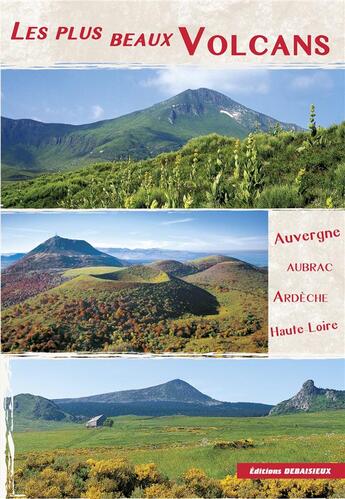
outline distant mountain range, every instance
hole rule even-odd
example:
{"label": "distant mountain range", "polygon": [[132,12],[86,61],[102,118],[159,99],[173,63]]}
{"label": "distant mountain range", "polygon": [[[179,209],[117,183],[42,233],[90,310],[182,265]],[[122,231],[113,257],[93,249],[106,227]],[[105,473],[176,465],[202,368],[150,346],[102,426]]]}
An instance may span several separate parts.
{"label": "distant mountain range", "polygon": [[[205,252],[174,250],[155,248],[150,248],[146,249],[138,248],[134,249],[106,247],[107,248],[95,248],[104,253],[115,257],[121,261],[123,265],[141,264],[155,262],[161,260],[176,260],[182,262],[209,256],[209,253]],[[234,257],[258,267],[267,267],[268,263],[268,254],[266,250],[248,250],[246,251],[233,250],[219,253]],[[26,253],[9,253],[1,255],[1,268],[4,269],[11,265],[26,255]]]}
{"label": "distant mountain range", "polygon": [[[241,402],[224,402],[218,401],[204,394],[183,380],[176,379],[166,383],[144,389],[120,391],[87,397],[68,399],[58,399],[46,402],[47,416],[40,412],[39,419],[51,418],[52,407],[56,407],[56,417],[60,419],[61,413],[66,415],[66,419],[83,416],[87,418],[99,414],[110,416],[126,415],[159,416],[174,415],[178,414],[194,416],[235,416],[242,417],[267,415],[272,406],[265,404]],[[35,406],[25,393],[15,396],[15,415],[23,415],[33,419],[37,418],[33,410]],[[25,408],[28,403],[30,408]]]}
{"label": "distant mountain range", "polygon": [[2,254],[1,257],[1,269],[5,269],[6,268],[25,256],[27,254],[25,253],[10,253],[8,254]]}
{"label": "distant mountain range", "polygon": [[187,90],[169,99],[142,110],[131,113],[117,118],[84,125],[75,125],[51,123],[45,123],[29,119],[18,119],[2,118],[2,166],[3,178],[7,180],[21,180],[30,178],[44,172],[53,172],[72,169],[88,164],[107,161],[150,158],[166,151],[177,150],[191,138],[212,133],[216,133],[241,138],[258,129],[266,131],[278,124],[285,130],[302,130],[297,125],[281,122],[263,114],[252,110],[234,101],[230,98],[216,91],[204,88],[196,90]]}
{"label": "distant mountain range", "polygon": [[270,415],[280,415],[301,412],[312,412],[324,410],[345,409],[345,391],[316,388],[313,381],[307,380],[298,394],[287,401],[282,402],[273,407],[272,405],[246,402],[225,402],[216,400],[204,394],[183,380],[176,379],[156,386],[141,389],[120,391],[85,397],[49,400],[42,397],[26,394],[19,394],[14,397],[14,416],[20,416],[30,419],[35,419],[65,421],[79,420],[101,414],[108,416],[130,415],[147,416],[187,415],[192,416],[247,417],[256,417]]}
{"label": "distant mountain range", "polygon": [[168,382],[146,388],[120,391],[78,398],[56,399],[54,402],[60,406],[68,404],[72,402],[77,403],[87,403],[91,402],[98,403],[117,403],[121,404],[125,403],[142,402],[180,402],[192,404],[199,404],[209,406],[218,405],[222,403],[204,394],[186,382],[180,379],[175,379]]}
{"label": "distant mountain range", "polygon": [[341,390],[325,389],[316,387],[313,380],[307,380],[303,385],[300,391],[293,397],[278,404],[270,411],[270,415],[286,414],[300,412],[312,412],[333,409],[345,409],[345,391]]}
{"label": "distant mountain range", "polygon": [[127,248],[110,247],[106,247],[101,250],[111,255],[115,256],[123,261],[127,261],[141,263],[147,263],[159,260],[174,260],[185,261],[209,255],[209,253],[194,251],[185,251],[168,249],[154,248],[148,248],[144,249],[140,248],[131,249]]}
{"label": "distant mountain range", "polygon": [[[176,260],[184,262],[210,256],[210,252],[204,252],[166,249],[156,248],[149,248],[145,249],[139,248],[134,249],[124,248],[118,248],[109,247],[105,248],[98,248],[107,253],[120,259],[125,264],[128,262],[147,263],[162,260]],[[233,257],[247,262],[258,267],[266,267],[268,264],[268,252],[265,250],[234,250],[224,251],[221,252],[213,251],[213,254],[225,255]]]}

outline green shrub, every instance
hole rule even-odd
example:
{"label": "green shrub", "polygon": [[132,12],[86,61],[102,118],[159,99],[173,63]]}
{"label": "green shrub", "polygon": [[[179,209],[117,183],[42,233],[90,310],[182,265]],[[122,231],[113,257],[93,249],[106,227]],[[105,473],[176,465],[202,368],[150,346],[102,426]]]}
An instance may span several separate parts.
{"label": "green shrub", "polygon": [[166,197],[162,189],[158,188],[152,188],[148,191],[142,188],[132,195],[129,208],[133,208],[137,209],[142,208],[150,208],[155,200],[158,206],[156,207],[163,207],[166,201]]}
{"label": "green shrub", "polygon": [[218,449],[237,448],[235,449],[242,448],[250,448],[254,447],[254,443],[252,439],[240,439],[242,440],[226,441],[220,441],[215,443],[214,445],[214,449]]}
{"label": "green shrub", "polygon": [[54,461],[55,458],[54,453],[46,453],[42,454],[31,453],[27,458],[25,463],[25,467],[30,470],[39,471],[40,471],[51,465]]}
{"label": "green shrub", "polygon": [[[345,122],[325,129],[318,128],[314,137],[307,131],[289,131],[277,130],[273,133],[256,133],[240,141],[233,138],[212,134],[192,139],[176,152],[164,153],[146,160],[99,163],[63,173],[47,173],[31,180],[2,183],[2,200],[4,208],[163,208],[248,207],[271,208],[324,207],[326,198],[332,196],[335,208],[343,206],[342,199],[344,195],[342,165],[345,161],[345,150],[343,146],[345,135]],[[297,195],[295,188],[296,177],[301,170],[306,171]]]}
{"label": "green shrub", "polygon": [[265,188],[260,195],[260,196],[256,203],[256,208],[295,208],[303,206],[303,200],[295,187],[291,187],[287,185],[275,186]]}
{"label": "green shrub", "polygon": [[345,163],[343,163],[339,165],[335,171],[335,187],[337,191],[341,197],[345,197]]}

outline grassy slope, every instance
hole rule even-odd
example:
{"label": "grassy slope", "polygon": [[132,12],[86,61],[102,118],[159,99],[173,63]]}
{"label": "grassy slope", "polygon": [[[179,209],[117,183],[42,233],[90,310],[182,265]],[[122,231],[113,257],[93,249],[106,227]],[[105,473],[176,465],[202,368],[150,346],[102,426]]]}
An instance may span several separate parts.
{"label": "grassy slope", "polygon": [[113,273],[106,273],[101,277],[107,279],[126,282],[149,283],[160,283],[164,282],[169,281],[169,277],[166,273],[156,269],[145,266],[139,265],[124,269],[119,272]]}
{"label": "grassy slope", "polygon": [[[78,298],[79,292],[82,299],[85,294],[89,296],[94,293],[116,291],[125,288],[129,288],[131,283],[129,283],[112,279],[103,278],[103,275],[109,275],[107,274],[90,275],[81,273],[81,274],[62,284],[51,291],[54,293],[61,293],[70,292],[71,297]],[[115,272],[111,273],[115,275]]]}
{"label": "grassy slope", "polygon": [[54,144],[54,140],[44,142],[38,146],[29,146],[12,147],[2,153],[7,167],[3,173],[5,179],[19,180],[27,176],[29,178],[39,173],[69,170],[98,161],[118,160],[130,157],[137,159],[152,157],[163,152],[177,149],[193,137],[213,132],[227,134],[242,138],[248,134],[248,129],[209,106],[205,106],[205,116],[197,119],[192,116],[180,116],[176,123],[172,126],[168,120],[171,107],[155,106],[141,112],[136,112],[114,119],[87,125],[73,127],[67,126],[65,131],[55,132],[56,136],[61,136],[61,141],[58,145]]}
{"label": "grassy slope", "polygon": [[54,421],[71,420],[70,416],[57,406],[56,407],[55,403],[43,397],[37,396],[30,394],[20,394],[15,398],[14,405],[14,410],[20,412],[22,417],[27,418],[35,419],[54,420]]}
{"label": "grassy slope", "polygon": [[70,269],[64,272],[63,276],[70,278],[76,277],[80,275],[94,275],[112,272],[116,272],[120,270],[124,270],[124,267],[110,267],[104,266],[106,267],[84,267],[80,268]]}
{"label": "grassy slope", "polygon": [[155,268],[168,273],[173,276],[178,277],[182,277],[193,273],[197,271],[197,268],[192,266],[187,263],[182,263],[177,261],[171,260],[159,260],[161,261],[156,261],[150,264],[149,264],[151,268]]}
{"label": "grassy slope", "polygon": [[[103,268],[91,268],[86,268],[69,270],[63,274],[71,279],[49,291],[27,300],[22,304],[13,306],[3,310],[3,348],[6,349],[7,339],[12,345],[14,331],[21,331],[23,325],[48,331],[53,327],[54,331],[61,326],[65,331],[70,348],[77,348],[73,341],[78,337],[82,338],[78,348],[85,349],[100,349],[101,342],[93,347],[86,343],[83,348],[82,334],[94,331],[97,326],[109,324],[109,332],[104,335],[103,344],[109,343],[108,334],[115,329],[120,337],[124,334],[128,336],[128,328],[117,331],[121,323],[115,315],[118,306],[118,300],[125,300],[128,317],[135,318],[144,325],[140,327],[143,333],[141,340],[149,351],[184,350],[188,352],[233,351],[261,352],[266,350],[265,342],[260,346],[253,343],[250,332],[251,325],[246,323],[249,312],[261,323],[253,331],[263,331],[267,339],[267,273],[260,273],[248,281],[245,271],[242,284],[238,272],[228,287],[221,286],[221,282],[204,283],[191,280],[191,284],[175,279],[169,280],[167,275],[150,267],[132,267],[125,269],[104,268],[103,278],[99,278]],[[80,315],[80,300],[91,302],[92,313],[85,316]],[[192,333],[177,333],[177,343],[169,331],[187,328],[192,321]],[[150,331],[150,323],[153,327],[163,320],[160,332],[153,335]],[[136,350],[135,343],[130,339],[131,350]],[[104,303],[108,308],[104,312]]]}
{"label": "grassy slope", "polygon": [[[150,207],[153,201],[157,200],[157,207],[162,207],[169,203],[168,207],[173,207],[167,196],[175,197],[175,207],[185,207],[183,197],[190,195],[191,203],[187,207],[243,207],[235,196],[233,174],[235,166],[234,154],[235,138],[214,135],[193,139],[177,153],[166,153],[149,160],[134,162],[128,161],[124,162],[98,163],[73,172],[45,175],[29,181],[6,184],[2,190],[2,199],[4,207],[32,208],[64,207],[69,208],[93,208],[114,207],[137,208]],[[342,207],[344,203],[344,166],[339,173],[338,169],[345,161],[345,151],[343,145],[345,137],[345,123],[320,131],[321,140],[304,149],[303,143],[311,136],[306,132],[282,132],[275,136],[270,134],[255,134],[259,162],[262,166],[263,178],[263,195],[255,202],[259,208],[282,207],[325,207],[327,200],[330,196],[335,207]],[[212,185],[221,169],[224,173],[221,187],[228,195],[227,200],[220,198],[216,201],[209,197]],[[245,161],[246,141],[241,142],[239,155],[242,168]],[[272,186],[285,187],[288,192],[283,195],[270,192]],[[296,179],[300,170],[304,170],[302,182],[297,192]],[[180,181],[176,175],[176,158],[178,157]]]}
{"label": "grassy slope", "polygon": [[71,429],[75,430],[79,425],[70,421],[58,421],[52,420],[32,419],[22,415],[15,415],[15,432],[25,432],[29,434],[31,432],[54,431],[58,431],[62,430]]}
{"label": "grassy slope", "polygon": [[[114,427],[89,430],[79,424],[72,425],[61,424],[53,429],[43,428],[44,435],[29,426],[28,431],[14,432],[17,467],[28,452],[35,451],[39,452],[57,450],[72,460],[80,458],[110,458],[116,455],[124,455],[135,463],[155,462],[161,471],[173,478],[192,466],[203,468],[207,474],[219,478],[230,472],[234,473],[236,462],[261,461],[322,462],[342,460],[342,452],[345,442],[345,411],[328,411],[319,413],[298,414],[286,416],[254,418],[218,418],[177,416],[156,418],[122,417],[114,418]],[[253,449],[213,449],[214,441],[253,438],[255,445]]]}
{"label": "grassy slope", "polygon": [[251,314],[260,321],[261,325],[259,329],[266,334],[268,309],[267,300],[267,272],[260,273],[252,270],[241,270],[241,278],[237,266],[234,272],[231,263],[220,263],[203,272],[191,275],[183,278],[188,282],[198,285],[212,294],[216,297],[220,306],[216,315],[209,316],[209,320],[222,321],[222,331],[232,333],[238,330],[238,335],[233,336],[232,341],[224,343],[221,338],[214,338],[212,342],[207,339],[192,339],[186,347],[186,351],[218,351],[228,347],[232,351],[252,351],[251,336],[244,333],[243,321]]}

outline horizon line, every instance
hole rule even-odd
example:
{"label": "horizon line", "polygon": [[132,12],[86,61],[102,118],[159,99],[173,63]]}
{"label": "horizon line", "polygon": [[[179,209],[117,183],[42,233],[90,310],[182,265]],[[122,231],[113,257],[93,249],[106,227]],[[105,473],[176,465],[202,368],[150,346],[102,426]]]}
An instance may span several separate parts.
{"label": "horizon line", "polygon": [[162,103],[166,102],[187,92],[197,92],[201,90],[205,90],[217,93],[231,100],[235,104],[239,105],[249,110],[277,121],[286,125],[296,126],[302,130],[299,131],[307,131],[307,128],[294,122],[286,122],[265,113],[249,107],[236,100],[235,100],[223,91],[216,90],[212,88],[204,87],[197,88],[188,88],[171,96],[158,101],[146,107],[136,109],[114,117],[105,119],[80,123],[72,123],[53,121],[45,121],[29,117],[14,118],[9,116],[1,115],[1,118],[13,120],[26,120],[49,125],[65,125],[73,127],[79,127],[91,125],[96,125],[124,117],[143,111],[147,110]]}
{"label": "horizon line", "polygon": [[[144,386],[137,388],[123,388],[112,391],[94,393],[87,395],[78,395],[63,397],[54,397],[50,398],[46,396],[29,392],[20,392],[10,395],[13,397],[20,395],[29,395],[41,397],[54,402],[55,401],[69,399],[67,400],[81,399],[117,393],[139,391],[158,387],[176,381],[181,381],[196,390],[200,393],[220,403],[248,403],[268,405],[273,407],[288,399],[286,399],[276,403],[260,402],[253,402],[250,400],[220,400],[215,398],[200,390],[190,383],[181,378],[175,378],[156,384]],[[316,388],[320,388],[325,390],[344,391],[340,389],[316,386],[314,380],[308,377],[299,387],[294,389],[298,391],[289,398],[293,397],[302,389],[304,384],[308,381],[312,381]],[[121,404],[121,402],[103,402],[106,404]]]}

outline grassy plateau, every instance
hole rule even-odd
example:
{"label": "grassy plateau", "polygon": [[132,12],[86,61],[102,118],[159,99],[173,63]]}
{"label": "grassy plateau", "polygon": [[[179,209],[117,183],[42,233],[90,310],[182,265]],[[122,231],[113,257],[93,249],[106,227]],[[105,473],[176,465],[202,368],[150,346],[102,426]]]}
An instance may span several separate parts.
{"label": "grassy plateau", "polygon": [[[237,480],[235,476],[237,462],[341,462],[344,454],[345,439],[344,435],[345,425],[344,410],[315,413],[304,413],[274,417],[238,418],[187,417],[179,416],[153,418],[128,416],[112,418],[114,426],[88,430],[81,424],[45,422],[41,426],[19,417],[15,424],[14,440],[15,446],[15,480],[17,492],[25,492],[29,498],[40,492],[42,497],[86,497],[100,499],[104,497],[276,497],[342,497],[344,481],[308,480]],[[242,443],[236,449],[231,443]]]}
{"label": "grassy plateau", "polygon": [[[137,464],[142,463],[155,462],[163,473],[175,478],[191,466],[204,468],[208,475],[219,479],[227,473],[234,473],[237,462],[246,461],[298,461],[304,462],[341,461],[345,444],[345,411],[330,411],[317,413],[288,415],[276,417],[246,418],[217,418],[178,416],[153,418],[129,416],[113,418],[114,424],[112,428],[104,427],[90,430],[80,424],[45,422],[40,429],[30,422],[18,421],[18,430],[14,434],[17,466],[25,458],[28,452],[58,451],[72,460],[81,456],[97,459],[106,459],[117,455],[124,456]],[[255,447],[246,449],[213,449],[214,444],[218,441],[244,439],[253,439]]]}

